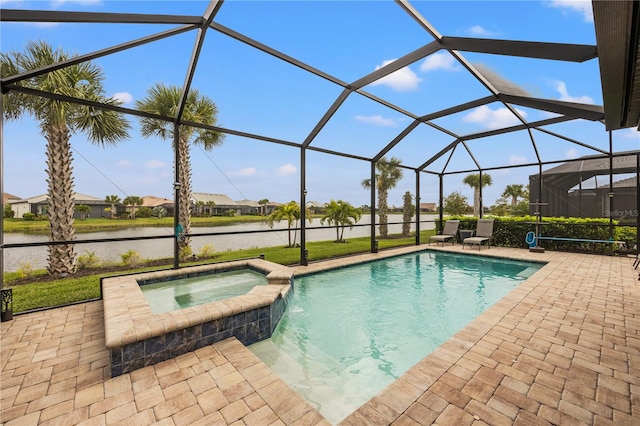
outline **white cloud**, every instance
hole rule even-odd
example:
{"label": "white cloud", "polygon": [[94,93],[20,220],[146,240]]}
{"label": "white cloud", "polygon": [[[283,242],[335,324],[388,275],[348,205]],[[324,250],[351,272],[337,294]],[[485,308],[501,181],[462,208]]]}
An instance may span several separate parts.
{"label": "white cloud", "polygon": [[523,164],[527,162],[527,159],[524,157],[513,154],[511,154],[508,161],[509,165],[512,165]]}
{"label": "white cloud", "polygon": [[152,159],[153,160],[149,160],[144,163],[144,167],[148,169],[160,169],[166,167],[167,163],[164,162],[160,160]]}
{"label": "white cloud", "polygon": [[294,166],[290,164],[287,164],[282,166],[277,169],[276,174],[279,176],[288,176],[293,175],[297,173],[297,167]]}
{"label": "white cloud", "polygon": [[[375,85],[384,85],[388,86],[394,90],[402,92],[416,90],[421,80],[410,68],[404,67],[370,84]],[[375,71],[395,61],[396,59],[382,61],[382,65],[376,66]]]}
{"label": "white cloud", "polygon": [[420,66],[420,71],[425,72],[437,70],[441,69],[448,71],[457,71],[461,69],[457,64],[453,56],[447,52],[439,52],[428,56]]}
{"label": "white cloud", "polygon": [[629,128],[621,131],[621,136],[626,139],[633,139],[640,140],[640,132],[635,128]]}
{"label": "white cloud", "polygon": [[566,158],[571,159],[576,158],[578,154],[576,149],[574,148],[570,148],[565,154]]}
{"label": "white cloud", "polygon": [[476,26],[469,27],[467,31],[470,35],[478,37],[478,36],[483,37],[492,36],[497,34],[497,33],[490,31],[479,25],[474,25]]}
{"label": "white cloud", "polygon": [[366,116],[358,115],[355,116],[355,120],[365,123],[370,124],[377,126],[393,126],[397,123],[392,119],[385,118],[380,115]]}
{"label": "white cloud", "polygon": [[560,9],[572,11],[576,11],[582,14],[585,22],[589,23],[593,22],[593,13],[592,4],[591,0],[553,0],[549,3],[551,7],[561,8]]}
{"label": "white cloud", "polygon": [[[521,123],[508,109],[503,107],[493,110],[489,107],[484,105],[475,109],[462,118],[464,122],[471,123],[477,123],[488,129],[494,129],[521,124]],[[527,115],[526,111],[515,109],[524,119]]]}
{"label": "white cloud", "polygon": [[567,91],[566,83],[562,81],[554,82],[556,90],[560,93],[560,100],[568,102],[571,102],[587,104],[595,104],[594,100],[588,96],[575,97],[568,94],[568,89]]}
{"label": "white cloud", "polygon": [[246,167],[248,168],[243,168],[237,171],[232,173],[233,175],[242,177],[255,176],[257,173],[257,169],[254,167]]}
{"label": "white cloud", "polygon": [[117,99],[119,101],[123,104],[129,104],[133,101],[133,97],[130,93],[126,92],[118,92],[113,95],[113,98]]}
{"label": "white cloud", "polygon": [[102,0],[52,0],[51,3],[52,7],[56,8],[62,6],[66,4],[89,5],[97,5],[102,3]]}
{"label": "white cloud", "polygon": [[125,168],[130,166],[131,164],[129,160],[126,160],[122,159],[124,160],[119,160],[116,165],[118,167]]}

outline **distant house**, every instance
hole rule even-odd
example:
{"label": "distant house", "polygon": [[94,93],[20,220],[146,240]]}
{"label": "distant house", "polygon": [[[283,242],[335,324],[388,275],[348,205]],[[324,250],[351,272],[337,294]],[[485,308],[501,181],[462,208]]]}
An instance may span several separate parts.
{"label": "distant house", "polygon": [[238,214],[247,215],[256,215],[260,214],[261,210],[261,206],[257,201],[249,200],[245,199],[245,200],[236,201],[237,205],[238,203],[239,210]]}
{"label": "distant house", "polygon": [[423,212],[436,212],[437,210],[437,203],[420,203],[420,211]]}
{"label": "distant house", "polygon": [[233,214],[241,214],[241,206],[236,202],[230,199],[227,195],[221,194],[213,194],[192,192],[192,215],[197,216],[222,215],[229,214],[230,210],[234,212]]}
{"label": "distant house", "polygon": [[[36,215],[46,215],[48,207],[48,194],[44,194],[25,199],[20,199],[9,202],[16,218],[22,218],[25,213],[32,213]],[[74,201],[75,205],[88,205],[92,210],[84,217],[108,217],[108,213],[104,210],[111,206],[102,199],[84,194],[74,193],[72,197]],[[80,212],[75,211],[74,218],[81,218]]]}
{"label": "distant house", "polygon": [[307,209],[312,213],[310,214],[318,214],[322,212],[326,206],[326,203],[322,203],[315,201],[309,201],[305,204]]}
{"label": "distant house", "polygon": [[167,211],[166,215],[170,216],[174,214],[174,204],[173,200],[148,195],[141,198],[143,202],[141,206],[146,207],[153,209],[156,207],[162,207]]}
{"label": "distant house", "polygon": [[2,204],[3,206],[10,203],[10,202],[20,200],[20,197],[7,193],[3,193],[3,197]]}

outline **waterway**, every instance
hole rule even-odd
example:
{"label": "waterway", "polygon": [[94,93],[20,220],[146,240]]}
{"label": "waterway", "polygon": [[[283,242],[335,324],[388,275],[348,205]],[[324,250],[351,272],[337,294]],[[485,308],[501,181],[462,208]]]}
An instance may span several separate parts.
{"label": "waterway", "polygon": [[[283,221],[274,225],[275,232],[265,223],[252,223],[213,227],[192,227],[191,234],[250,232],[246,234],[193,236],[191,246],[195,254],[199,253],[205,245],[212,245],[215,252],[264,247],[283,246],[288,244],[287,223]],[[75,244],[76,253],[80,255],[90,252],[94,253],[101,262],[121,262],[121,255],[131,250],[135,251],[144,259],[167,258],[173,256],[173,238],[164,239]],[[45,246],[41,247],[8,248],[3,251],[3,266],[5,271],[15,271],[28,264],[33,269],[46,268],[48,252]],[[158,236],[173,236],[173,228],[149,227],[140,227],[98,232],[78,233],[76,236],[78,240],[86,240]],[[317,218],[311,223],[306,223],[309,228],[321,227],[321,229],[307,229],[306,241],[317,241],[336,240],[336,230],[320,224]],[[47,242],[49,235],[22,233],[4,233],[4,244]],[[356,226],[351,229],[347,228],[344,232],[344,239],[370,236],[370,226]],[[421,223],[421,230],[434,229],[434,221],[438,215],[421,215],[419,220],[428,222]],[[401,233],[402,224],[393,224],[389,226],[389,233]],[[364,215],[357,225],[370,225],[370,215]],[[391,215],[389,222],[401,222],[401,215]],[[300,234],[298,230],[296,242],[300,241]]]}

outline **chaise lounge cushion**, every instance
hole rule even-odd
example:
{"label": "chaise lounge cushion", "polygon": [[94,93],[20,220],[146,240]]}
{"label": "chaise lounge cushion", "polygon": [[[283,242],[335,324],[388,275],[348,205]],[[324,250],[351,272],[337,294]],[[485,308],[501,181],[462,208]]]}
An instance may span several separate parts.
{"label": "chaise lounge cushion", "polygon": [[479,219],[477,225],[476,236],[472,237],[465,238],[462,243],[463,243],[463,249],[465,244],[474,245],[478,245],[479,249],[484,242],[487,242],[487,246],[491,247],[490,246],[490,242],[492,239],[494,220],[492,219]]}

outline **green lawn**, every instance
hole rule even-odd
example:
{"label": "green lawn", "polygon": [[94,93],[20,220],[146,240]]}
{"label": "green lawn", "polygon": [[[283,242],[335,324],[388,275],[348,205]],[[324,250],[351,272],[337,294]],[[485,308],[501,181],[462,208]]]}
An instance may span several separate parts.
{"label": "green lawn", "polygon": [[[12,282],[19,278],[20,274],[15,272],[5,273],[5,286],[13,288],[13,312],[17,313],[39,308],[57,306],[100,297],[100,289],[99,285],[101,276],[109,276],[99,274],[75,278],[71,277],[52,281],[27,283],[12,286]],[[217,262],[257,257],[263,253],[266,259],[272,262],[287,265],[300,264],[300,248],[268,247],[215,253],[212,262]],[[311,262],[335,257],[368,252],[370,248],[370,241],[368,237],[350,239],[345,243],[337,243],[329,241],[307,243],[308,257]],[[415,243],[414,237],[408,238],[397,238],[379,241],[379,250],[402,246],[411,245]],[[164,268],[172,266],[172,260],[167,258],[167,266],[128,270],[119,273],[145,271]],[[435,231],[421,231],[421,238],[423,242],[428,241],[429,236],[433,235]],[[34,271],[33,275],[43,275],[45,271]]]}
{"label": "green lawn", "polygon": [[[137,227],[164,227],[173,228],[174,221],[173,217],[158,218],[154,217],[148,218],[124,219],[93,218],[82,220],[77,218],[74,222],[74,226],[77,232],[92,232]],[[245,223],[263,222],[267,218],[260,216],[243,215],[232,217],[223,216],[207,217],[191,217],[193,227],[204,226],[221,226]],[[49,224],[47,219],[30,221],[16,218],[12,219],[4,218],[3,225],[4,232],[17,232],[46,233],[49,229]]]}

